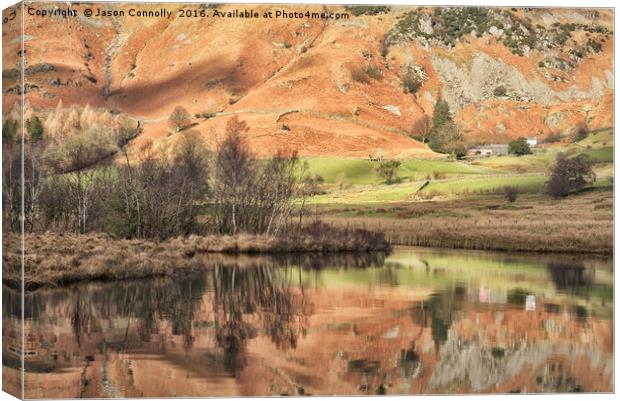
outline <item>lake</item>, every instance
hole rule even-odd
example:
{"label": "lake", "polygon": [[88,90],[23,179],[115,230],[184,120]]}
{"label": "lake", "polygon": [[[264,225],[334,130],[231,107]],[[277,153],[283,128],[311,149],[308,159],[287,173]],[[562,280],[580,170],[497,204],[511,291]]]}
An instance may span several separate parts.
{"label": "lake", "polygon": [[[205,272],[176,279],[155,278],[136,281],[89,283],[28,293],[25,300],[25,385],[27,398],[295,395],[440,394],[534,392],[612,392],[613,388],[613,266],[611,258],[588,256],[521,254],[402,247],[388,255],[378,254],[317,256],[247,257],[205,256]],[[3,379],[5,388],[19,391],[20,343],[20,293],[3,288]]]}

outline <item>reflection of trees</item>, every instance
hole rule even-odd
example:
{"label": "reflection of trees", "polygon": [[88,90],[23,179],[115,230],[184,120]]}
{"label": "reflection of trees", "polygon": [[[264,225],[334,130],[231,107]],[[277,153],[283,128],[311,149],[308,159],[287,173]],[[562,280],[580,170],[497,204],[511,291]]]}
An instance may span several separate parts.
{"label": "reflection of trees", "polygon": [[[302,271],[334,266],[343,269],[353,269],[382,265],[386,254],[374,253],[343,254],[284,254],[276,256],[238,257],[222,255],[208,255],[204,257],[205,271],[176,278],[155,278],[107,283],[87,283],[54,290],[43,289],[27,293],[25,299],[25,316],[33,322],[28,330],[40,336],[47,336],[46,332],[59,328],[73,334],[72,344],[65,343],[62,347],[91,353],[108,349],[123,351],[140,349],[151,341],[151,335],[160,331],[162,322],[166,322],[173,336],[181,336],[185,350],[195,347],[196,326],[213,331],[216,349],[223,352],[223,365],[230,371],[237,371],[245,365],[247,341],[261,333],[279,349],[284,350],[296,347],[300,338],[304,336],[308,327],[308,318],[314,309],[303,292]],[[19,292],[6,289],[3,293],[3,314],[21,318],[19,307],[21,301]],[[53,351],[59,346],[55,339],[39,346]],[[208,303],[212,309],[202,309],[203,302]],[[153,342],[148,348],[158,345]]]}
{"label": "reflection of trees", "polygon": [[448,330],[456,316],[457,311],[462,309],[466,294],[466,288],[461,285],[457,285],[453,289],[440,292],[431,295],[428,300],[416,303],[411,310],[411,315],[414,322],[422,327],[427,327],[430,323],[432,336],[436,346],[443,344],[447,340]]}
{"label": "reflection of trees", "polygon": [[[300,335],[304,335],[307,328],[307,318],[311,312],[311,307],[305,299],[302,287],[297,292],[291,288],[295,281],[291,269],[276,269],[271,266],[264,265],[252,268],[223,266],[217,267],[212,271],[214,294],[213,308],[216,321],[216,337],[218,345],[224,350],[226,368],[236,371],[245,364],[243,356],[246,341],[255,336],[258,329],[262,330],[279,349],[295,348]],[[253,325],[253,320],[258,320],[257,326]]]}
{"label": "reflection of trees", "polygon": [[552,279],[557,289],[562,290],[578,290],[591,284],[591,278],[588,274],[588,272],[583,264],[575,263],[550,262],[546,265],[549,271]]}
{"label": "reflection of trees", "polygon": [[[143,340],[148,340],[148,336],[153,330],[158,319],[164,318],[170,322],[173,334],[186,336],[186,343],[191,344],[191,326],[199,301],[207,288],[205,275],[196,275],[175,280],[167,279],[154,279],[142,281],[127,281],[106,285],[93,284],[66,288],[55,291],[37,291],[25,294],[25,316],[36,321],[46,319],[51,321],[60,316],[68,317],[78,346],[83,335],[101,331],[100,323],[104,320],[112,320],[120,318],[127,318],[125,341],[127,341],[131,323],[135,325]],[[4,303],[3,314],[16,312],[14,305],[18,305],[19,293],[5,288],[3,292]]]}
{"label": "reflection of trees", "polygon": [[339,252],[337,253],[309,253],[287,254],[277,255],[271,258],[278,266],[298,266],[304,269],[314,270],[325,268],[336,268],[352,269],[374,267],[383,267],[386,258],[389,254],[382,252]]}

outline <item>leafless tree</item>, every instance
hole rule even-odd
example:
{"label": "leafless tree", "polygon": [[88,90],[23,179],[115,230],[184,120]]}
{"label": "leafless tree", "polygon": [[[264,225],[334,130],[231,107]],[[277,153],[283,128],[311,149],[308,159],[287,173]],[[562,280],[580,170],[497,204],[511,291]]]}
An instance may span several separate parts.
{"label": "leafless tree", "polygon": [[272,235],[278,234],[291,220],[293,213],[293,198],[299,193],[296,174],[299,164],[297,154],[287,155],[281,152],[269,160],[259,160],[254,157],[242,135],[247,129],[246,124],[235,117],[228,122],[225,140],[218,146],[215,162],[213,193],[213,214],[215,226],[218,232],[228,234],[235,234],[239,232],[260,233]]}
{"label": "leafless tree", "polygon": [[181,106],[177,106],[170,115],[169,120],[169,125],[171,129],[175,132],[180,131],[188,127],[191,123],[191,117],[189,113],[185,108]]}

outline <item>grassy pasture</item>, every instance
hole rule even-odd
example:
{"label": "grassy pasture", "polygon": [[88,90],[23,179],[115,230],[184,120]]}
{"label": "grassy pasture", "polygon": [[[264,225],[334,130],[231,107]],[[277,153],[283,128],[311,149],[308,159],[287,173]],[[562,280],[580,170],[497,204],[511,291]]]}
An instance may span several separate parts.
{"label": "grassy pasture", "polygon": [[512,175],[481,177],[476,177],[461,179],[454,179],[435,181],[432,182],[421,192],[426,193],[436,193],[446,195],[463,195],[481,193],[490,193],[495,194],[502,193],[507,185],[518,188],[520,192],[539,192],[543,189],[548,177],[541,174],[531,175]]}
{"label": "grassy pasture", "polygon": [[[439,180],[433,180],[417,195],[421,199],[429,199],[429,197],[454,197],[464,195],[487,194],[501,194],[506,186],[512,186],[518,188],[521,193],[533,193],[542,191],[548,176],[541,175],[514,175],[492,176],[477,176],[461,178],[451,178]],[[425,181],[416,181],[390,185],[367,186],[316,196],[309,200],[309,204],[373,204],[412,201],[416,192]]]}
{"label": "grassy pasture", "polygon": [[[377,177],[372,163],[368,160],[310,159],[310,170],[325,177],[327,194],[313,197],[308,201],[311,210],[327,222],[354,228],[364,228],[385,232],[391,244],[453,248],[590,253],[609,254],[613,249],[613,135],[611,130],[601,130],[574,144],[558,144],[546,147],[536,147],[532,155],[479,158],[466,161],[404,160],[399,168],[400,184],[385,185]],[[553,199],[544,190],[558,152],[565,152],[572,157],[582,154],[586,155],[593,161],[597,179],[594,185],[564,199]],[[518,188],[517,202],[509,203],[504,197],[505,186]],[[336,176],[340,178],[340,186],[334,186]]]}
{"label": "grassy pasture", "polygon": [[579,145],[586,147],[586,146],[597,147],[607,147],[613,145],[613,129],[604,129],[596,132],[591,133],[584,139],[578,142]]}
{"label": "grassy pasture", "polygon": [[[363,185],[382,184],[375,171],[380,162],[363,159],[341,158],[322,158],[307,158],[303,161],[307,163],[308,171],[311,175],[321,175],[327,184]],[[412,159],[403,161],[398,170],[399,177],[404,180],[422,180],[434,174],[439,173],[450,176],[482,175],[495,173],[492,168],[476,166],[460,161]]]}

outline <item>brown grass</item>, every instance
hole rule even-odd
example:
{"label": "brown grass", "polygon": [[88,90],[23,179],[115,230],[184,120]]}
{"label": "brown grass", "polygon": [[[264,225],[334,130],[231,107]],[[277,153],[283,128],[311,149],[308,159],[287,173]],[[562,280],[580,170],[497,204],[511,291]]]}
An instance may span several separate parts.
{"label": "brown grass", "polygon": [[384,232],[388,241],[393,245],[406,245],[487,250],[557,252],[611,254],[613,250],[613,192],[608,190],[598,190],[558,200],[539,195],[523,195],[513,203],[509,203],[502,197],[461,199],[457,201],[418,202],[394,205],[390,207],[367,209],[361,206],[357,212],[348,207],[346,217],[336,211],[327,212],[321,217],[326,221],[338,226],[357,227]]}
{"label": "brown grass", "polygon": [[[359,229],[333,228],[319,221],[307,226],[297,234],[280,237],[272,237],[252,235],[222,236],[198,236],[178,237],[162,242],[116,239],[104,234],[70,235],[53,233],[39,234],[29,234],[25,236],[25,268],[24,283],[27,290],[45,286],[56,286],[78,281],[135,279],[152,276],[169,276],[192,273],[218,262],[227,255],[260,254],[328,254],[354,252],[386,251],[391,248],[382,234]],[[3,270],[3,282],[12,287],[20,287],[21,262],[18,235],[4,235]],[[315,262],[311,257],[306,259],[311,266]]]}

